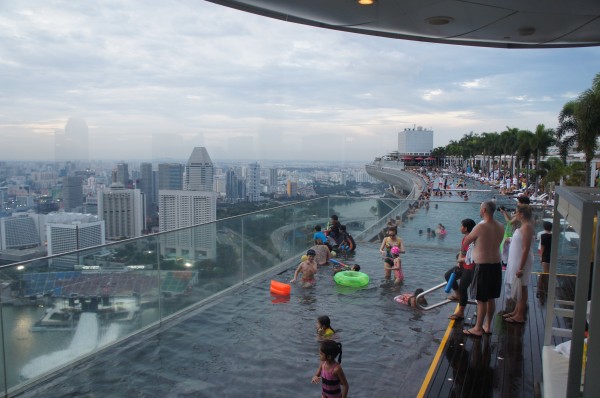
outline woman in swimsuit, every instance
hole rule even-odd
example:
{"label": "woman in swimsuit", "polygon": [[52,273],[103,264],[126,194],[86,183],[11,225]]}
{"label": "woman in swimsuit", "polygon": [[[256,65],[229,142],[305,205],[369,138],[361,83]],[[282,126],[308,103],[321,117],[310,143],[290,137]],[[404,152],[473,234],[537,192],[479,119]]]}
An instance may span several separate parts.
{"label": "woman in swimsuit", "polygon": [[[414,294],[410,294],[408,293],[397,296],[393,299],[398,303],[407,305],[416,309],[417,305],[417,296],[425,291],[421,287],[415,290]],[[427,306],[428,304],[425,298],[421,297],[418,301],[419,305],[423,306]]]}

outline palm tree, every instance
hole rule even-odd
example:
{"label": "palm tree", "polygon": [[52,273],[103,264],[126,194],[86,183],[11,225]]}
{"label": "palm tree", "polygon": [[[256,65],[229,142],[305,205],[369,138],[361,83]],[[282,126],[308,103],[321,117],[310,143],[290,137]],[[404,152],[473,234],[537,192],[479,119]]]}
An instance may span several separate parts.
{"label": "palm tree", "polygon": [[577,142],[577,134],[578,130],[577,126],[577,122],[575,118],[575,113],[576,101],[568,101],[563,107],[559,115],[559,125],[556,131],[556,139],[561,159],[566,166],[567,162],[567,156],[569,151]]}
{"label": "palm tree", "polygon": [[578,97],[574,115],[577,122],[577,137],[578,147],[585,153],[585,165],[586,185],[591,182],[591,162],[595,154],[597,146],[597,138],[600,134],[600,72],[595,77],[591,88],[585,91]]}
{"label": "palm tree", "polygon": [[517,135],[517,143],[518,147],[516,157],[517,155],[517,174],[521,173],[520,172],[520,167],[523,160],[525,160],[526,164],[526,187],[529,183],[529,165],[531,156],[533,152],[533,132],[526,130],[520,130]]}
{"label": "palm tree", "polygon": [[[546,129],[543,124],[538,124],[532,138],[533,154],[535,167],[537,168],[541,157],[546,155],[548,151],[549,147],[553,145],[555,141],[554,136],[554,129]],[[539,174],[535,181],[535,192],[537,193],[539,181]]]}
{"label": "palm tree", "polygon": [[501,134],[503,146],[503,151],[505,155],[511,155],[511,167],[510,178],[514,177],[514,159],[518,149],[518,140],[517,140],[519,129],[517,128],[509,128],[507,125],[507,130],[503,131]]}

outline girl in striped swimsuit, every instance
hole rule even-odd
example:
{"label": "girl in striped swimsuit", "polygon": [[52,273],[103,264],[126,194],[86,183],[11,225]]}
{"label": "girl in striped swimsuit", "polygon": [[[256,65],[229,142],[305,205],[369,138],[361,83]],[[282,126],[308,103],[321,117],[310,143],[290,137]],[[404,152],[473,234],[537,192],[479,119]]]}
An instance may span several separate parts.
{"label": "girl in striped swimsuit", "polygon": [[[312,379],[312,383],[318,383],[320,378],[322,382],[322,398],[347,398],[349,386],[341,366],[342,348],[342,344],[331,340],[326,340],[321,343],[320,350],[320,357],[321,363],[316,374]],[[336,356],[339,359],[336,361]]]}

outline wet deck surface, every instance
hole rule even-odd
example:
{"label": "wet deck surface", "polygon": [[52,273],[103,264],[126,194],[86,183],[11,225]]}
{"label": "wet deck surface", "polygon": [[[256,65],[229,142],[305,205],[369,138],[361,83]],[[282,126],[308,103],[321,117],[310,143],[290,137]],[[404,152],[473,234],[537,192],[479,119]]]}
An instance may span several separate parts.
{"label": "wet deck surface", "polygon": [[[492,334],[477,338],[464,335],[461,330],[471,327],[475,321],[473,317],[475,310],[475,305],[468,305],[465,312],[466,316],[464,321],[454,323],[451,330],[428,387],[423,396],[428,397],[539,397],[542,374],[541,356],[544,334],[546,310],[546,298],[542,290],[537,287],[538,279],[543,276],[533,274],[529,289],[527,320],[525,324],[507,324],[497,313],[494,319]],[[557,283],[557,299],[572,300],[574,296],[575,284],[575,276],[559,276]],[[505,294],[503,289],[501,298],[497,300],[497,311],[504,310]],[[563,318],[556,318],[554,322],[558,325],[565,325]],[[563,339],[555,338],[554,344],[562,343]]]}

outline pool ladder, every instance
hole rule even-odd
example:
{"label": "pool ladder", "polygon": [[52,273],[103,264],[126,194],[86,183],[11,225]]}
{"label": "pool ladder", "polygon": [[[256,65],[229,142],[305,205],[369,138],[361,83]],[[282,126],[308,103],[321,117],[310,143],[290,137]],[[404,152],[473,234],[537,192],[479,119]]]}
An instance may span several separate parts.
{"label": "pool ladder", "polygon": [[[449,303],[455,302],[455,301],[447,299],[441,301],[437,303],[427,306],[421,306],[419,303],[419,298],[424,297],[428,294],[432,292],[441,288],[445,288],[448,282],[444,282],[431,288],[419,294],[416,299],[416,304],[418,308],[427,311]],[[468,300],[466,303],[476,305],[476,302],[472,300]]]}

